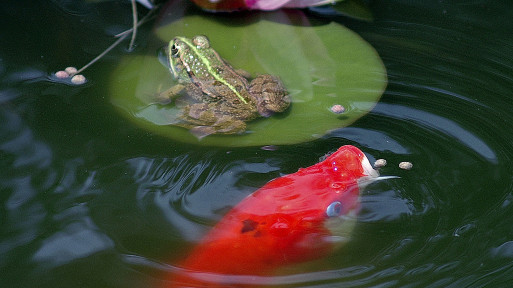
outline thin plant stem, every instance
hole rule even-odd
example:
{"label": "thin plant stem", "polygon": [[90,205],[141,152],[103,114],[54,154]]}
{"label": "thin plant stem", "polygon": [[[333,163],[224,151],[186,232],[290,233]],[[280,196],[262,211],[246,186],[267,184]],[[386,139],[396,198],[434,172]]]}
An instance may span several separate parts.
{"label": "thin plant stem", "polygon": [[[137,23],[136,27],[138,27],[145,23],[151,17],[153,13],[159,7],[155,7],[155,8],[151,10]],[[134,28],[129,28],[131,29],[126,30],[115,35],[113,36],[116,37],[120,37],[126,34],[128,34],[132,32]]]}
{"label": "thin plant stem", "polygon": [[129,46],[128,51],[132,51],[133,49],[136,36],[137,32],[137,25],[138,21],[137,10],[137,5],[135,0],[133,0],[131,1],[132,5],[132,9],[133,23],[133,30],[131,40]]}
{"label": "thin plant stem", "polygon": [[[69,76],[72,76],[80,73],[92,65],[99,60],[114,48],[118,45],[119,45],[131,32],[133,37],[130,46],[131,48],[133,45],[132,41],[135,39],[136,29],[136,28],[144,23],[149,20],[152,15],[153,17],[153,12],[157,10],[157,7],[155,7],[147,13],[141,20],[135,23],[133,28],[127,30],[116,35],[114,36],[118,38],[118,39],[100,54],[84,66],[71,75]],[[133,18],[135,19],[136,22],[137,18]]]}
{"label": "thin plant stem", "polygon": [[129,34],[125,34],[118,39],[111,45],[100,54],[84,66],[78,70],[77,71],[74,75],[80,73],[96,62],[104,56],[110,51],[114,48],[125,39],[128,35]]}

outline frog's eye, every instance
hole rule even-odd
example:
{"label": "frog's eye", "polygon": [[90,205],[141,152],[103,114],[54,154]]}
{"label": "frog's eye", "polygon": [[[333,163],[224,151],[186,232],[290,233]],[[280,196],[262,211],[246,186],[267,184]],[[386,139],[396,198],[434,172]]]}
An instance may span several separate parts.
{"label": "frog's eye", "polygon": [[337,201],[336,201],[332,203],[326,208],[326,215],[329,217],[335,217],[339,216],[342,211],[342,206],[341,202]]}
{"label": "frog's eye", "polygon": [[178,53],[179,49],[178,48],[174,43],[171,47],[171,56],[176,57],[178,56]]}
{"label": "frog's eye", "polygon": [[193,40],[193,44],[197,46],[197,48],[199,48],[206,49],[210,47],[210,43],[208,38],[206,36],[202,35],[198,35],[198,36],[193,37],[192,42]]}

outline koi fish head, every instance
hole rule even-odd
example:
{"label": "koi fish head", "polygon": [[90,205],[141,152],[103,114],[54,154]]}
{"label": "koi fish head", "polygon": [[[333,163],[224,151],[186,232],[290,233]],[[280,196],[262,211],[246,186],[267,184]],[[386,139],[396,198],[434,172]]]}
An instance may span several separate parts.
{"label": "koi fish head", "polygon": [[322,165],[327,169],[332,171],[325,174],[332,174],[330,186],[332,188],[340,186],[338,190],[335,188],[328,194],[323,202],[325,209],[325,216],[324,227],[331,233],[323,239],[333,243],[336,248],[345,243],[349,240],[355,225],[359,208],[360,198],[359,196],[360,190],[370,183],[379,179],[379,173],[373,169],[369,161],[363,152],[356,147],[347,145],[342,147],[328,157],[317,165]]}

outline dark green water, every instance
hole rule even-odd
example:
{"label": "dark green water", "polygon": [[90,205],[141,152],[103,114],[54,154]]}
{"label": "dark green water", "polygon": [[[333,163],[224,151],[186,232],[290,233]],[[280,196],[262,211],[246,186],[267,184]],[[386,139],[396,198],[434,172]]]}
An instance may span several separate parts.
{"label": "dark green water", "polygon": [[[513,97],[513,5],[508,1],[461,1],[457,4],[440,1],[373,1],[371,7],[376,19],[372,24],[341,18],[336,19],[363,37],[379,52],[388,71],[389,84],[382,99],[373,111],[349,127],[337,130],[314,142],[279,147],[273,152],[258,147],[229,149],[198,147],[177,143],[137,128],[116,112],[107,94],[107,74],[126,51],[120,48],[86,72],[89,83],[79,88],[51,82],[48,75],[67,66],[84,64],[112,42],[109,35],[127,28],[130,23],[129,5],[108,4],[90,5],[60,1],[3,1],[0,5],[1,40],[0,57],[0,287],[154,287],[166,271],[231,207],[244,197],[273,178],[316,163],[320,157],[344,144],[352,144],[362,149],[370,159],[386,158],[390,164],[382,170],[382,174],[402,177],[372,184],[362,196],[363,208],[351,243],[311,269],[274,280],[292,287],[512,287],[513,278]],[[396,165],[401,161],[410,161],[415,165],[411,171],[400,170]],[[142,31],[138,43],[143,48],[146,31]]]}

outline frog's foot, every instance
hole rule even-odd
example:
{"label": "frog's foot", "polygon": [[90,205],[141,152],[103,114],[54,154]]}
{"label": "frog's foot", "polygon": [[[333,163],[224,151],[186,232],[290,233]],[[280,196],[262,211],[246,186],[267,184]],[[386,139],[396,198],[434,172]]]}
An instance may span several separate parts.
{"label": "frog's foot", "polygon": [[213,111],[214,103],[197,103],[191,105],[185,106],[183,110],[182,121],[179,125],[190,129],[191,133],[200,138],[213,134],[235,134],[244,132],[246,130],[246,126],[245,122],[228,115]]}
{"label": "frog's foot", "polygon": [[199,139],[203,139],[202,138],[212,134],[215,134],[216,132],[214,128],[215,127],[207,126],[196,126],[189,129],[189,132]]}
{"label": "frog's foot", "polygon": [[194,126],[188,130],[195,136],[200,139],[209,135],[214,134],[236,134],[244,132],[246,126],[243,121],[237,120],[241,123],[231,123],[228,125],[224,125],[227,123],[221,123],[220,125],[208,126]]}
{"label": "frog's foot", "polygon": [[164,91],[157,94],[154,100],[163,105],[168,104],[175,98],[180,95],[180,94],[183,90],[184,92],[185,86],[181,84],[177,84]]}
{"label": "frog's foot", "polygon": [[279,77],[267,74],[260,75],[251,81],[249,89],[250,94],[254,95],[257,100],[257,109],[260,115],[267,117],[273,115],[271,114],[285,111],[289,106],[291,101],[287,91],[284,86]]}

